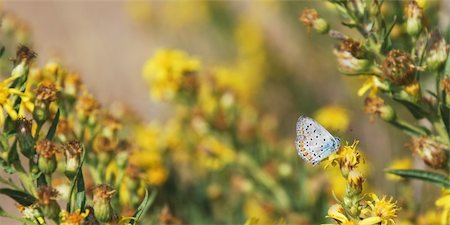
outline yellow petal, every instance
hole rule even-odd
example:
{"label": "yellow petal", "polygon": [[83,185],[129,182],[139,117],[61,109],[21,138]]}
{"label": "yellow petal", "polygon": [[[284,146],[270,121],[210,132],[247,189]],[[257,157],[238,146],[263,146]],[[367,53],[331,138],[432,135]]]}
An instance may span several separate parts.
{"label": "yellow petal", "polygon": [[371,225],[380,223],[382,220],[381,218],[377,216],[378,217],[370,217],[363,220],[358,223],[358,225]]}

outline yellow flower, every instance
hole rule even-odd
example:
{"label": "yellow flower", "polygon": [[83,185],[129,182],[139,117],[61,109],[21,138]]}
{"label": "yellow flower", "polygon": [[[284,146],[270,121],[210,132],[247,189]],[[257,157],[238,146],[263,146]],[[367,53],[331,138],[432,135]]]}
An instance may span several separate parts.
{"label": "yellow flower", "polygon": [[71,213],[68,212],[64,210],[63,209],[60,215],[60,225],[79,225],[83,224],[84,220],[89,214],[89,210],[87,208],[84,213],[83,212],[82,214],[80,209],[77,209],[75,212]]}
{"label": "yellow flower", "polygon": [[[405,158],[395,160],[391,162],[390,167],[389,165],[388,169],[411,169],[412,167],[412,163],[410,158],[408,157],[403,157]],[[386,178],[390,180],[397,181],[403,180],[403,178],[399,176],[391,174],[386,174]]]}
{"label": "yellow flower", "polygon": [[450,189],[443,189],[442,197],[436,200],[435,205],[443,209],[441,217],[441,223],[442,225],[447,224],[449,224],[450,220]]}
{"label": "yellow flower", "polygon": [[357,94],[357,95],[361,97],[362,96],[368,91],[369,91],[369,96],[371,96],[372,97],[377,95],[379,87],[383,85],[382,84],[380,80],[376,77],[375,76],[371,76],[367,78],[365,82],[358,91]]}
{"label": "yellow flower", "polygon": [[398,217],[397,216],[398,207],[396,206],[396,202],[393,202],[393,198],[386,199],[386,196],[382,196],[384,197],[380,199],[373,193],[368,196],[370,196],[372,200],[366,202],[369,207],[362,210],[361,214],[366,215],[369,217],[365,219],[368,219],[373,218],[375,221],[375,218],[379,218],[381,225],[384,225],[395,224],[394,218]]}
{"label": "yellow flower", "polygon": [[335,132],[339,131],[340,132],[344,132],[347,130],[350,120],[348,111],[344,107],[337,105],[330,105],[325,107],[324,107],[319,110],[315,113],[314,118],[322,125],[327,129],[328,129]]}
{"label": "yellow flower", "polygon": [[326,161],[325,168],[332,166],[338,165],[341,169],[341,171],[344,167],[348,171],[357,166],[361,161],[361,156],[360,152],[356,148],[359,141],[354,141],[352,145],[348,145],[348,143],[337,152],[329,156],[327,160]]}
{"label": "yellow flower", "polygon": [[171,100],[176,97],[183,83],[184,76],[188,74],[197,72],[200,68],[200,61],[195,58],[190,57],[183,52],[176,50],[161,49],[156,52],[154,56],[147,61],[144,66],[143,72],[144,78],[149,82],[151,96],[156,100]]}
{"label": "yellow flower", "polygon": [[226,165],[230,163],[234,160],[235,156],[234,150],[220,141],[216,138],[209,136],[201,140],[201,141],[197,149],[198,158],[200,165],[208,169],[215,170],[220,170]]}
{"label": "yellow flower", "polygon": [[346,217],[343,206],[339,204],[334,204],[329,208],[327,217],[331,218],[338,222],[342,223],[343,222],[347,222],[349,219]]}
{"label": "yellow flower", "polygon": [[26,95],[18,89],[16,88],[11,88],[9,87],[12,82],[18,78],[22,76],[22,74],[17,74],[19,75],[12,76],[0,82],[0,112],[1,110],[0,117],[0,124],[3,124],[4,118],[3,114],[3,110],[7,112],[10,117],[14,120],[18,119],[18,115],[16,111],[14,110],[13,105],[13,101],[10,99],[11,95],[21,96],[22,97],[22,102],[29,102],[31,96]]}

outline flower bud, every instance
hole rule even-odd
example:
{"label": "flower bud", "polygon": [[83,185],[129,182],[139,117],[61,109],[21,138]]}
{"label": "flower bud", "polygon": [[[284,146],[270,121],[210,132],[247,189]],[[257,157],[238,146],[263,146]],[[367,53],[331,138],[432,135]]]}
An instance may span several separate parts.
{"label": "flower bud", "polygon": [[304,25],[308,27],[312,27],[318,32],[323,34],[328,32],[329,30],[329,26],[327,22],[322,18],[318,15],[317,11],[313,9],[305,9],[299,19]]}
{"label": "flower bud", "polygon": [[56,87],[52,84],[41,83],[37,89],[36,92],[35,107],[33,111],[33,115],[34,119],[39,123],[37,124],[42,124],[48,119],[49,115],[49,107],[50,103],[55,101],[56,99]]}
{"label": "flower bud", "polygon": [[21,45],[18,49],[16,53],[16,58],[12,60],[15,66],[10,75],[14,77],[18,76],[18,77],[27,75],[29,71],[29,65],[32,59],[36,58],[36,53],[32,51],[32,50],[25,46]]}
{"label": "flower bud", "polygon": [[449,50],[449,46],[446,42],[444,38],[442,37],[438,31],[431,32],[431,36],[428,44],[429,46],[427,54],[425,61],[428,70],[433,71],[435,71],[441,69],[444,65],[447,59],[448,54]]}
{"label": "flower bud", "polygon": [[19,118],[16,122],[16,130],[18,142],[22,153],[23,154],[27,157],[30,158],[35,154],[34,148],[35,142],[33,137],[31,133],[32,121],[25,118]]}
{"label": "flower bud", "polygon": [[377,96],[373,96],[375,97],[367,97],[365,100],[365,105],[364,109],[366,113],[368,113],[372,114],[370,120],[373,121],[373,115],[377,115],[384,120],[388,122],[393,122],[396,118],[396,114],[394,110],[391,106],[387,105],[385,105],[383,99]]}
{"label": "flower bud", "polygon": [[58,150],[54,144],[48,140],[46,139],[41,139],[36,145],[36,150],[39,156],[38,163],[38,167],[43,174],[49,175],[53,173],[56,170],[57,166],[56,156],[55,155]]}
{"label": "flower bud", "polygon": [[413,152],[417,155],[429,166],[435,169],[443,168],[447,161],[447,156],[446,151],[448,150],[445,145],[438,142],[433,139],[426,137],[417,137],[411,139],[411,143],[410,147]]}
{"label": "flower bud", "polygon": [[383,74],[386,79],[397,85],[406,85],[412,83],[414,80],[414,74],[416,70],[414,63],[409,54],[399,51],[401,50],[394,49],[389,52],[382,65]]}
{"label": "flower bud", "polygon": [[63,146],[64,151],[66,158],[66,163],[65,174],[70,178],[71,178],[75,175],[78,170],[79,166],[80,166],[81,154],[83,150],[82,146],[80,142],[73,140],[75,141],[71,141]]}
{"label": "flower bud", "polygon": [[328,210],[328,217],[333,219],[337,222],[341,222],[348,221],[348,219],[346,218],[344,209],[342,205],[338,204],[333,204]]}
{"label": "flower bud", "polygon": [[78,94],[80,90],[81,84],[81,80],[78,74],[69,73],[65,78],[63,84],[63,91],[65,95],[70,97],[74,99]]}
{"label": "flower bud", "polygon": [[362,48],[360,43],[352,40],[353,39],[344,39],[340,44],[333,52],[336,56],[339,70],[343,73],[350,74],[358,74],[371,72],[376,68],[372,66],[371,61],[366,58],[366,52]]}
{"label": "flower bud", "polygon": [[96,118],[99,112],[100,105],[99,104],[92,96],[88,94],[85,94],[80,97],[79,98],[76,105],[76,109],[79,120],[83,123],[93,124],[96,122]]}
{"label": "flower bud", "polygon": [[355,194],[357,194],[361,193],[362,189],[362,185],[364,181],[364,179],[362,175],[359,171],[353,170],[349,172],[347,179],[347,181],[350,187],[354,190]]}
{"label": "flower bud", "polygon": [[40,187],[38,191],[38,198],[39,204],[41,207],[45,216],[54,220],[57,220],[59,216],[60,211],[61,211],[60,207],[56,201],[56,197],[58,196],[58,193],[55,188],[43,186],[45,187]]}
{"label": "flower bud", "polygon": [[112,188],[107,185],[103,184],[97,187],[94,191],[93,198],[93,202],[94,214],[96,218],[99,222],[104,223],[111,221],[114,217],[115,215],[112,207],[110,201],[112,197],[115,193],[115,191],[111,189]]}
{"label": "flower bud", "polygon": [[405,9],[406,21],[406,25],[405,23],[407,33],[411,36],[417,36],[420,32],[422,28],[422,24],[421,20],[423,16],[423,11],[421,7],[419,6],[415,0],[411,0],[408,4]]}

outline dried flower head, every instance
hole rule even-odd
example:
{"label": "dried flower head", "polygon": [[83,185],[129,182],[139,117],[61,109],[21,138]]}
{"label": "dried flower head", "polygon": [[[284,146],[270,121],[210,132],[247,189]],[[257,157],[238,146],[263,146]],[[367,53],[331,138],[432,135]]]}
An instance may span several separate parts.
{"label": "dried flower head", "polygon": [[52,83],[42,82],[38,87],[36,91],[36,101],[41,102],[47,105],[56,100],[56,96],[57,92],[55,85]]}
{"label": "dried flower head", "polygon": [[43,186],[38,189],[38,196],[39,204],[44,205],[49,205],[50,203],[50,201],[55,200],[58,196],[58,191],[52,187],[47,186]]}
{"label": "dried flower head", "polygon": [[440,143],[428,137],[416,137],[411,139],[410,149],[417,155],[429,166],[436,169],[443,167],[447,161],[446,149],[447,149],[446,145]]}
{"label": "dried flower head", "polygon": [[88,94],[83,94],[78,100],[76,106],[76,110],[79,115],[82,119],[86,119],[92,116],[96,116],[98,113],[100,108],[100,104],[92,96]]}
{"label": "dried flower head", "polygon": [[313,28],[320,33],[324,33],[328,32],[329,28],[329,26],[327,22],[322,18],[319,15],[315,9],[304,9],[299,19],[304,25],[310,28]]}
{"label": "dried flower head", "polygon": [[60,151],[59,150],[55,144],[50,141],[46,139],[41,139],[41,140],[37,142],[35,148],[39,156],[49,159],[55,156],[56,153]]}
{"label": "dried flower head", "polygon": [[114,195],[116,191],[114,190],[109,186],[105,184],[101,184],[94,189],[93,199],[94,203],[95,201],[104,200],[110,200]]}
{"label": "dried flower head", "polygon": [[412,83],[414,80],[414,74],[416,70],[414,63],[409,54],[396,49],[389,51],[387,56],[383,62],[382,67],[384,77],[393,83],[397,85],[404,85]]}
{"label": "dried flower head", "polygon": [[446,92],[444,93],[450,94],[450,76],[446,76],[442,81],[441,79],[441,83],[443,90]]}
{"label": "dried flower head", "polygon": [[349,38],[345,38],[347,39],[342,40],[338,47],[338,50],[348,52],[353,56],[356,58],[361,59],[365,57],[365,53],[362,48],[361,43],[360,43]]}
{"label": "dried flower head", "polygon": [[17,58],[13,59],[14,64],[17,64],[23,61],[26,63],[30,62],[33,59],[37,56],[37,54],[25,45],[20,45],[17,50],[16,53],[16,57]]}

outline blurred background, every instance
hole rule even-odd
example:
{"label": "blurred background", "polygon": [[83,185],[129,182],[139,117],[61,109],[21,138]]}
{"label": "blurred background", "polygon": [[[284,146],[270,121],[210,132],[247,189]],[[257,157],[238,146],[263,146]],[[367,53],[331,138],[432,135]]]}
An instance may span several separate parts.
{"label": "blurred background", "polygon": [[[174,48],[182,50],[202,60],[202,68],[228,67],[248,73],[250,79],[243,82],[252,82],[254,89],[248,90],[250,98],[261,112],[275,115],[278,125],[276,132],[279,137],[292,141],[291,150],[295,152],[295,124],[299,115],[314,116],[321,109],[332,106],[344,110],[350,122],[344,129],[335,130],[333,134],[344,137],[344,141],[360,140],[359,146],[370,161],[369,168],[370,173],[369,184],[377,184],[378,191],[388,194],[395,194],[393,183],[386,180],[383,171],[393,160],[411,153],[403,146],[407,141],[406,136],[380,121],[369,123],[369,116],[363,113],[363,98],[358,97],[356,93],[364,80],[347,78],[337,71],[332,50],[335,43],[328,37],[309,30],[298,21],[299,13],[305,8],[316,8],[326,20],[336,27],[337,16],[325,2],[319,1],[157,1],[147,2],[143,1],[5,1],[0,4],[4,12],[21,19],[31,34],[33,49],[38,53],[37,64],[42,65],[51,60],[55,60],[78,72],[88,87],[104,106],[117,102],[126,102],[146,121],[167,121],[173,114],[171,105],[152,101],[149,97],[149,90],[142,76],[143,65],[159,48]],[[11,202],[0,195],[2,206],[13,206]],[[0,219],[0,224],[7,224],[6,220]],[[296,163],[305,164],[299,157]]]}

